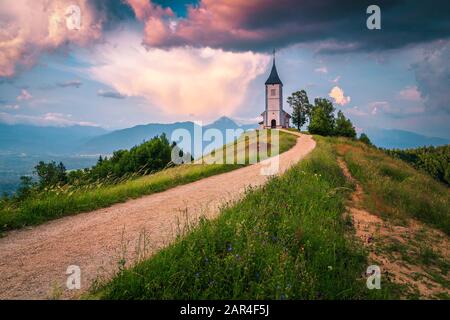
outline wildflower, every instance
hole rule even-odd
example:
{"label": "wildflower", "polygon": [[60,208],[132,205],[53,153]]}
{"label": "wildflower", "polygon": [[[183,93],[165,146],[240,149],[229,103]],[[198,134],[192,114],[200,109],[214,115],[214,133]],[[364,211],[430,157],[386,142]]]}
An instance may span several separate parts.
{"label": "wildflower", "polygon": [[233,249],[231,243],[227,242],[226,246],[226,250],[229,252],[231,252]]}
{"label": "wildflower", "polygon": [[329,271],[333,270],[333,267],[332,266],[328,266],[328,270],[331,270]]}

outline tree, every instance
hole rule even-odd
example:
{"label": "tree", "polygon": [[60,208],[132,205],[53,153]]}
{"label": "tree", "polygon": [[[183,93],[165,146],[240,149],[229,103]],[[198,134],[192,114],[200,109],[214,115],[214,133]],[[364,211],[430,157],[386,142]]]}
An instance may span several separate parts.
{"label": "tree", "polygon": [[35,167],[35,174],[37,174],[39,178],[39,183],[41,188],[53,186],[66,183],[67,181],[66,169],[63,163],[61,162],[57,165],[54,161],[47,163],[40,161]]}
{"label": "tree", "polygon": [[311,109],[312,107],[309,101],[307,94],[305,90],[295,91],[290,97],[286,98],[288,103],[293,110],[292,115],[292,119],[293,123],[297,128],[299,130],[305,124],[308,117],[310,117]]}
{"label": "tree", "polygon": [[343,112],[339,109],[335,125],[334,134],[338,136],[348,137],[351,138],[355,138],[356,136],[356,131],[351,121],[344,116]]}
{"label": "tree", "polygon": [[28,197],[31,193],[33,186],[33,181],[32,177],[28,176],[21,176],[20,179],[20,186],[17,191],[17,197],[20,199],[24,199]]}
{"label": "tree", "polygon": [[368,136],[364,133],[361,133],[360,138],[359,136],[359,141],[364,143],[370,146],[374,146],[373,145],[371,141]]}
{"label": "tree", "polygon": [[327,99],[323,98],[315,98],[315,104],[311,111],[310,124],[309,122],[308,130],[310,133],[322,135],[326,136],[333,135],[334,131],[335,121],[334,114],[333,114],[335,110],[331,101]]}

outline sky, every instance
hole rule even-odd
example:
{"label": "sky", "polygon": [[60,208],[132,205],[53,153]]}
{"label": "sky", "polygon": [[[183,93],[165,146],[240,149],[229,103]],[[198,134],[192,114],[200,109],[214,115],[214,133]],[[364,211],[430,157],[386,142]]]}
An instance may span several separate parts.
{"label": "sky", "polygon": [[[450,137],[450,2],[434,0],[432,7],[427,1],[413,0],[367,1],[293,0],[73,0],[0,0],[0,123],[49,126],[90,125],[113,129],[124,128],[139,124],[183,121],[210,122],[222,116],[228,116],[243,123],[255,123],[264,108],[264,83],[269,74],[272,63],[272,52],[275,48],[278,73],[284,84],[284,108],[291,112],[285,98],[295,90],[305,89],[311,101],[316,97],[328,98],[352,120],[359,132],[368,127],[403,129],[431,136]],[[381,29],[369,30],[365,24],[368,18],[367,7],[372,4],[378,4],[381,16]],[[79,20],[74,20],[73,4],[79,9]]]}

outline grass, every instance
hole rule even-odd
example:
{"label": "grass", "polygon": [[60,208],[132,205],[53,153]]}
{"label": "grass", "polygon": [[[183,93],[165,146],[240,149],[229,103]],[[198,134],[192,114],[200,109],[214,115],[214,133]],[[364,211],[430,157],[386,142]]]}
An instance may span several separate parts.
{"label": "grass", "polygon": [[[116,203],[166,190],[170,188],[236,169],[248,164],[248,160],[243,164],[187,164],[168,169],[149,175],[127,180],[114,185],[98,183],[83,189],[59,188],[36,194],[18,203],[10,201],[0,200],[0,232],[40,224],[50,220],[77,213],[84,212],[106,207]],[[283,152],[295,145],[296,137],[280,131],[279,153]],[[248,159],[248,140],[245,149],[245,157]]]}
{"label": "grass", "polygon": [[366,194],[365,202],[368,210],[385,218],[390,219],[400,224],[410,218],[414,218],[443,231],[448,235],[450,234],[450,195],[448,187],[424,173],[418,171],[403,161],[392,158],[382,151],[357,142],[353,142],[345,139],[334,140],[337,150],[343,157],[348,166],[351,173],[361,184]]}
{"label": "grass", "polygon": [[368,290],[362,275],[367,267],[367,253],[354,240],[350,231],[351,225],[343,216],[349,187],[336,161],[336,155],[332,145],[327,139],[316,137],[317,147],[307,158],[287,171],[283,176],[273,178],[262,188],[249,190],[244,199],[230,207],[223,208],[218,218],[213,220],[203,220],[186,235],[180,235],[173,244],[161,250],[149,259],[140,262],[130,269],[121,270],[111,281],[93,289],[91,298],[110,299],[345,299],[390,298],[396,297],[396,293],[386,281],[380,290]]}

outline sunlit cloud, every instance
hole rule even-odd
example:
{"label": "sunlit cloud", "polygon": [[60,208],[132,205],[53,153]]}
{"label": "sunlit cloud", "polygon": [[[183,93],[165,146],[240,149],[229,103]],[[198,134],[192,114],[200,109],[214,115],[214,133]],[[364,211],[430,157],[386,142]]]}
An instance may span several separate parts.
{"label": "sunlit cloud", "polygon": [[149,111],[157,109],[168,115],[176,115],[180,117],[187,117],[193,114],[200,120],[210,120],[222,115],[232,115],[243,102],[246,92],[251,81],[266,71],[270,58],[269,56],[250,52],[234,53],[212,48],[174,48],[169,50],[155,49],[147,50],[140,45],[140,35],[127,33],[117,36],[115,45],[105,44],[99,45],[93,54],[87,53],[86,60],[93,64],[85,72],[95,80],[105,84],[124,96],[136,96],[145,98],[148,104]]}
{"label": "sunlit cloud", "polygon": [[351,98],[349,96],[345,96],[344,93],[344,92],[340,87],[336,86],[332,88],[329,94],[330,97],[333,98],[333,99],[335,103],[340,105],[343,106],[347,104],[351,101]]}

